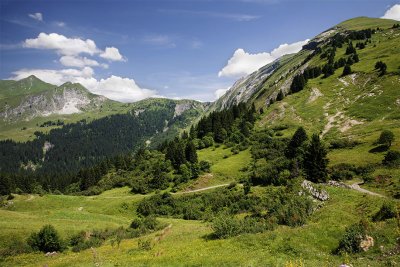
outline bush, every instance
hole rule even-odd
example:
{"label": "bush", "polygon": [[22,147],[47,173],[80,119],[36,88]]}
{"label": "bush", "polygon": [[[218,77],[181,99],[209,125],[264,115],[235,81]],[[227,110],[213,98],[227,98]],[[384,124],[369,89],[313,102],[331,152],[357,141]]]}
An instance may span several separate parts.
{"label": "bush", "polygon": [[139,239],[138,242],[138,248],[141,250],[149,251],[150,250],[153,248],[153,245],[150,239]]}
{"label": "bush", "polygon": [[389,148],[394,140],[394,133],[389,130],[385,130],[381,132],[380,136],[377,141],[377,143],[385,146]]}
{"label": "bush", "polygon": [[385,202],[381,207],[379,211],[372,217],[373,221],[382,221],[396,217],[396,209],[394,204],[389,202]]}
{"label": "bush", "polygon": [[331,179],[337,181],[349,180],[353,178],[355,168],[354,165],[343,163],[339,164],[338,164],[331,167]]}
{"label": "bush", "polygon": [[330,142],[330,148],[333,149],[350,148],[352,148],[360,144],[360,142],[354,140],[348,139],[337,139],[339,140],[334,140]]}
{"label": "bush", "polygon": [[211,163],[209,161],[205,161],[203,160],[199,162],[200,170],[203,172],[209,172],[211,167]]}
{"label": "bush", "polygon": [[352,225],[346,229],[345,233],[341,240],[339,241],[339,245],[337,249],[334,251],[337,253],[344,253],[342,252],[351,253],[357,253],[361,251],[360,244],[361,241],[365,238],[366,234],[366,227],[364,223],[360,221],[360,223]]}
{"label": "bush", "polygon": [[400,152],[398,151],[389,150],[386,154],[382,162],[384,165],[389,166],[400,166]]}
{"label": "bush", "polygon": [[213,233],[215,237],[220,239],[227,238],[239,235],[242,231],[242,225],[239,219],[237,219],[230,215],[225,213],[221,213],[219,216],[215,217],[213,221],[212,222],[212,228],[214,232]]}
{"label": "bush", "polygon": [[32,233],[27,242],[29,246],[31,246],[33,250],[38,250],[44,252],[63,251],[65,247],[64,246],[63,242],[55,229],[52,225],[46,225],[42,227],[42,229],[37,233]]}

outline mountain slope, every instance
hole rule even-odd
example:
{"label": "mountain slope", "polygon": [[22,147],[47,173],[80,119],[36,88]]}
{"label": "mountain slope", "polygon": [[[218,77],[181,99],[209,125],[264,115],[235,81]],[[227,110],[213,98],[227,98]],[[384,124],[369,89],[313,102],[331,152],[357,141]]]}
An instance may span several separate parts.
{"label": "mountain slope", "polygon": [[[238,90],[245,98],[236,97],[236,100],[255,104],[256,108],[262,113],[257,127],[273,127],[277,125],[284,125],[288,130],[283,130],[282,134],[292,134],[295,128],[300,125],[313,132],[318,132],[329,139],[344,137],[355,138],[359,136],[363,138],[373,138],[382,128],[388,128],[398,132],[400,108],[400,81],[399,77],[400,47],[400,29],[391,27],[398,22],[391,20],[360,17],[343,22],[313,38],[300,52],[282,59],[278,68],[274,68],[265,79],[260,79],[258,74],[265,68],[272,67],[268,65],[256,72],[244,78],[245,83],[238,81],[239,87],[234,85],[235,92],[228,92],[217,101],[217,106],[228,106],[236,102],[231,100]],[[335,41],[349,39],[355,46],[362,43],[364,47],[355,49],[360,62],[352,62],[351,66],[352,74],[343,76],[343,66],[338,66],[332,75],[326,77],[322,74],[315,78],[310,78],[302,90],[296,93],[291,93],[291,86],[295,76],[303,74],[305,70],[315,67],[324,68],[328,63],[328,58],[334,49],[332,65],[342,59],[348,61],[351,55],[345,54],[348,47],[347,41],[335,46]],[[374,66],[379,61],[383,61],[387,66],[387,73],[381,76]],[[364,38],[356,35],[364,34],[363,30],[369,29],[376,31],[370,38]],[[277,102],[278,92],[282,92],[284,99]]]}

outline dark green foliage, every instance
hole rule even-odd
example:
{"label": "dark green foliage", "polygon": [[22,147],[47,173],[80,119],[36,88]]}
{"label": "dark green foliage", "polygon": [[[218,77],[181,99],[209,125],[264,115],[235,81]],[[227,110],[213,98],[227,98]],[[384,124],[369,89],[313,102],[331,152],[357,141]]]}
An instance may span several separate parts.
{"label": "dark green foliage", "polygon": [[400,167],[400,153],[399,151],[389,150],[386,154],[382,162],[383,164],[387,166]]}
{"label": "dark green foliage", "polygon": [[397,213],[396,210],[395,204],[391,202],[387,202],[383,203],[379,211],[372,217],[373,221],[383,221],[388,219],[395,218]]}
{"label": "dark green foliage", "polygon": [[350,148],[352,148],[360,144],[360,142],[359,141],[343,138],[345,139],[340,139],[332,140],[330,143],[330,148],[333,149]]}
{"label": "dark green foliage", "polygon": [[190,141],[186,144],[185,152],[185,156],[187,161],[191,163],[196,163],[198,162],[197,151],[196,153],[196,148],[193,143],[194,142]]}
{"label": "dark green foliage", "polygon": [[393,29],[400,28],[400,24],[394,24],[392,27]]}
{"label": "dark green foliage", "polygon": [[366,234],[366,226],[364,222],[359,222],[361,223],[354,224],[347,228],[342,238],[339,242],[339,246],[338,247],[335,251],[336,254],[341,253],[356,253],[361,252],[360,242],[365,238]]}
{"label": "dark green foliage", "polygon": [[199,166],[201,171],[206,172],[210,172],[211,164],[211,163],[207,161],[203,161],[203,160],[199,162]]}
{"label": "dark green foliage", "polygon": [[303,90],[304,86],[306,85],[307,79],[306,80],[303,74],[297,74],[293,79],[292,83],[290,87],[290,91],[291,93],[295,93],[300,91]]}
{"label": "dark green foliage", "polygon": [[281,91],[283,90],[280,90],[277,95],[276,101],[279,101],[283,100],[284,96],[283,92]]}
{"label": "dark green foliage", "polygon": [[[295,193],[282,189],[272,190],[265,195],[259,196],[244,193],[243,190],[235,186],[232,186],[212,192],[175,197],[167,193],[159,194],[143,199],[139,204],[136,211],[143,216],[153,215],[164,216],[171,216],[188,220],[209,220],[213,218],[213,226],[216,238],[223,238],[233,236],[242,233],[254,233],[263,231],[273,229],[277,223],[292,226],[296,226],[304,224],[307,217],[312,213],[312,201],[305,197],[299,196]],[[242,213],[251,214],[242,220],[236,219],[233,215]],[[141,225],[135,219],[134,227]]]}
{"label": "dark green foliage", "polygon": [[375,70],[378,70],[379,72],[379,76],[381,76],[385,75],[387,70],[387,66],[384,62],[380,61],[379,61],[377,62],[376,62],[375,66]]}
{"label": "dark green foliage", "polygon": [[362,42],[358,42],[356,45],[356,47],[360,49],[360,50],[365,48],[366,44],[367,43]]}
{"label": "dark green foliage", "polygon": [[10,179],[8,175],[0,173],[0,196],[2,196],[9,195],[11,192],[12,184]]}
{"label": "dark green foliage", "polygon": [[326,158],[327,152],[320,139],[318,135],[314,134],[311,139],[310,143],[306,150],[304,157],[304,170],[307,178],[311,181],[316,183],[321,182],[326,182],[327,178],[327,171],[328,159]]}
{"label": "dark green foliage", "polygon": [[352,42],[349,42],[348,47],[346,49],[346,53],[344,54],[349,55],[355,53],[356,53],[356,49],[354,47]]}
{"label": "dark green foliage", "polygon": [[343,163],[335,165],[331,167],[330,168],[330,177],[332,180],[341,181],[348,180],[352,179],[354,175],[357,171],[354,165],[346,164],[348,163]]}
{"label": "dark green foliage", "polygon": [[294,158],[297,156],[302,156],[303,152],[300,148],[301,148],[302,144],[308,139],[307,134],[303,127],[299,127],[294,134],[287,147],[285,153],[286,157],[290,158]]}
{"label": "dark green foliage", "polygon": [[394,135],[392,131],[388,130],[383,130],[385,131],[382,131],[379,138],[378,137],[377,143],[385,146],[389,148],[394,140]]}
{"label": "dark green foliage", "polygon": [[344,67],[343,71],[342,76],[345,76],[351,74],[352,72],[350,65],[346,64]]}
{"label": "dark green foliage", "polygon": [[[172,120],[176,104],[172,101],[167,101],[148,109],[136,115],[131,113],[114,115],[91,121],[83,120],[79,122],[65,125],[61,128],[53,129],[48,133],[35,132],[36,139],[23,143],[17,143],[10,140],[0,141],[0,177],[7,176],[12,182],[9,191],[19,188],[24,192],[32,192],[32,184],[39,183],[45,191],[52,191],[56,189],[63,191],[71,184],[81,183],[81,190],[86,190],[97,183],[101,178],[112,166],[106,164],[105,168],[99,166],[102,162],[106,162],[120,155],[125,155],[137,149],[146,140],[157,133],[162,133],[165,126],[165,121],[168,120],[170,124],[177,122],[181,118],[177,117]],[[22,164],[27,164],[29,161],[38,166],[36,170],[20,168]],[[43,146],[46,141],[53,145],[44,155]],[[124,166],[123,162],[115,162],[116,169],[125,169],[129,166]]]}
{"label": "dark green foliage", "polygon": [[62,251],[64,250],[64,246],[63,242],[55,229],[52,225],[46,225],[42,227],[42,229],[37,233],[32,233],[30,237],[29,237],[27,241],[28,245],[32,247],[33,250],[38,250],[44,252]]}
{"label": "dark green foliage", "polygon": [[335,69],[333,64],[327,64],[323,66],[322,71],[322,73],[325,75],[322,77],[326,78],[334,74]]}

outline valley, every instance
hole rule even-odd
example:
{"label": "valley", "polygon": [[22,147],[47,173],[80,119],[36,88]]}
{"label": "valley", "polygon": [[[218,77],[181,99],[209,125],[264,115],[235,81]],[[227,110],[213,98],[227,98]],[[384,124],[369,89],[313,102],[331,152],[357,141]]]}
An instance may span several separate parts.
{"label": "valley", "polygon": [[58,86],[48,84],[33,76],[17,81],[4,80],[0,82],[0,266],[289,266],[397,266],[400,261],[400,30],[395,20],[358,17],[343,22],[314,37],[297,53],[282,56],[239,80],[215,102],[151,98],[132,103],[123,103],[93,94],[79,83],[68,83]]}

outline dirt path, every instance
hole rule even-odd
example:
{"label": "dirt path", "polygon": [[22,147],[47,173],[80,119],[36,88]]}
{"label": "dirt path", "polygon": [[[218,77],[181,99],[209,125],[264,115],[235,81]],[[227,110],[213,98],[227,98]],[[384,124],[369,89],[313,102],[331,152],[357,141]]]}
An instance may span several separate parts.
{"label": "dirt path", "polygon": [[203,191],[214,189],[216,188],[228,186],[230,184],[221,184],[219,185],[211,186],[203,188],[187,191],[175,193],[172,194],[182,194],[193,193]]}
{"label": "dirt path", "polygon": [[33,195],[29,195],[29,198],[25,200],[27,201],[31,201],[36,197]]}
{"label": "dirt path", "polygon": [[362,188],[361,189],[360,184],[363,184],[359,182],[360,183],[355,183],[351,185],[350,184],[350,188],[363,193],[367,194],[381,197],[385,197],[385,196],[378,193],[373,192]]}

